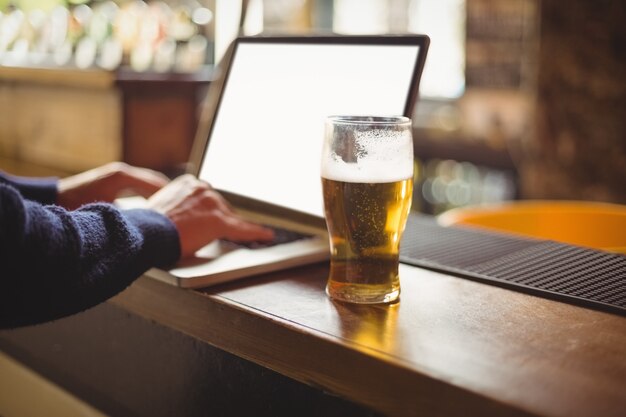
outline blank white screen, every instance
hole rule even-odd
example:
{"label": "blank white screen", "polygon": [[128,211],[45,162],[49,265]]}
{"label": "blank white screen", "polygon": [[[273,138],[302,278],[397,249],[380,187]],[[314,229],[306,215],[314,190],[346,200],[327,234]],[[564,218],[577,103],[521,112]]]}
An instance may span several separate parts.
{"label": "blank white screen", "polygon": [[320,174],[320,164],[325,118],[330,115],[403,115],[419,49],[415,46],[312,44],[283,44],[243,43],[238,46],[223,93],[199,176],[217,189],[322,217],[323,207]]}

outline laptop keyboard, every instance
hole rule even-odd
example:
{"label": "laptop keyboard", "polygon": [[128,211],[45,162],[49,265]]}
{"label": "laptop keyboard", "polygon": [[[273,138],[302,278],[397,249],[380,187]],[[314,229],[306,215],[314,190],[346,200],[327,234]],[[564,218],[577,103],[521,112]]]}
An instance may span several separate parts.
{"label": "laptop keyboard", "polygon": [[293,242],[299,240],[311,238],[313,235],[298,232],[267,225],[264,226],[274,231],[274,239],[270,241],[254,241],[246,242],[234,241],[226,239],[222,239],[222,241],[240,247],[244,247],[250,249],[254,249],[265,248],[281,244]]}

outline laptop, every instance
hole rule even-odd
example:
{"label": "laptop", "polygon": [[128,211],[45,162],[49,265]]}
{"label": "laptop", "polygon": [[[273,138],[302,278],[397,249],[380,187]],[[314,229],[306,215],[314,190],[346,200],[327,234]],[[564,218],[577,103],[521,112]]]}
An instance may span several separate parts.
{"label": "laptop", "polygon": [[170,270],[152,269],[147,272],[148,276],[182,287],[192,288],[203,287],[253,275],[325,260],[329,257],[329,244],[324,217],[320,172],[320,161],[325,118],[330,115],[412,115],[429,41],[425,35],[403,35],[399,36],[243,37],[235,40],[224,59],[225,65],[211,86],[202,124],[194,143],[190,158],[190,172],[210,184],[228,200],[239,214],[252,221],[293,231],[298,238],[294,241],[257,248],[249,248],[233,242],[215,241],[197,252],[195,258],[184,260]]}

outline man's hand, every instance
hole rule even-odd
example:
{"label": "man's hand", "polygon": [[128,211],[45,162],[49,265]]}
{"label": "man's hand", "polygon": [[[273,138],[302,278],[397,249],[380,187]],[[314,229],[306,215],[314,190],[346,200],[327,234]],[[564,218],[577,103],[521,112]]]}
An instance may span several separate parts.
{"label": "man's hand", "polygon": [[182,258],[192,256],[197,250],[216,239],[223,238],[241,241],[270,240],[273,238],[273,231],[253,223],[248,222],[236,215],[228,204],[219,193],[215,191],[206,183],[201,181],[190,175],[185,175],[176,179],[148,199],[148,207],[167,216],[175,225],[179,233]]}
{"label": "man's hand", "polygon": [[75,209],[85,204],[93,202],[112,202],[123,192],[130,192],[144,197],[148,197],[163,187],[168,183],[168,178],[164,175],[152,170],[136,167],[120,162],[114,162],[85,172],[59,180],[58,187],[57,204],[71,210]]}

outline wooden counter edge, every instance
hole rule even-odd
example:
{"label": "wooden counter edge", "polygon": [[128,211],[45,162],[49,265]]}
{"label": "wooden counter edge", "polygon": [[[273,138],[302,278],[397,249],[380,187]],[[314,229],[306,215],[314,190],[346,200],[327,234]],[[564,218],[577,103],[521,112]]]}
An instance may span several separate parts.
{"label": "wooden counter edge", "polygon": [[534,415],[511,405],[502,403],[392,362],[388,359],[366,352],[330,336],[255,310],[216,295],[207,295],[196,291],[180,289],[143,276],[125,291],[110,301],[121,308],[198,339],[218,348],[273,370],[296,380],[366,406],[390,416],[442,415],[521,416]]}

